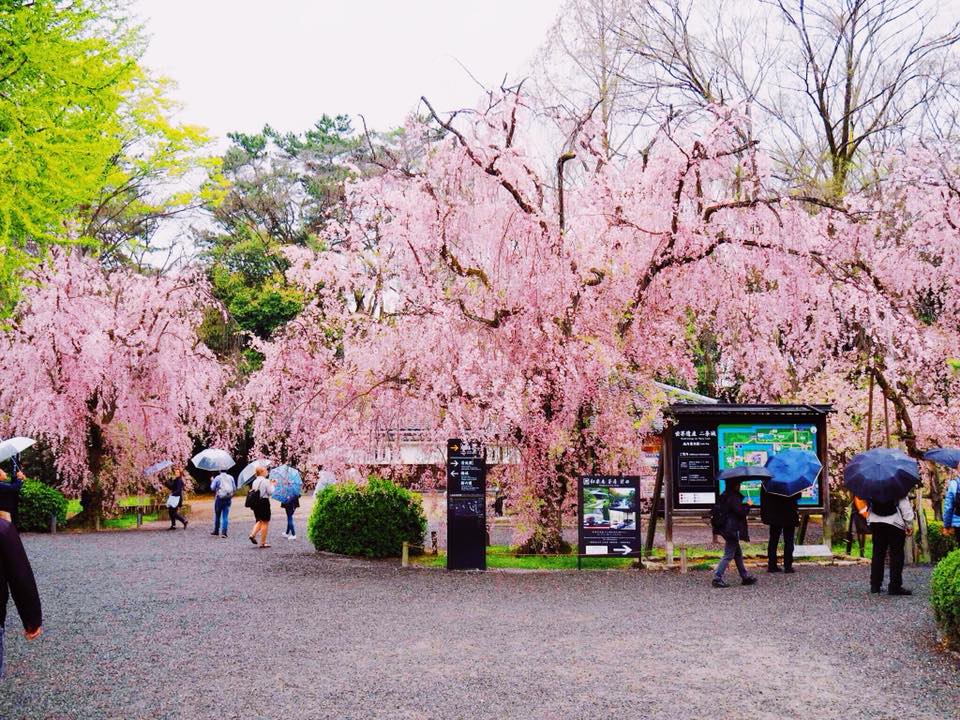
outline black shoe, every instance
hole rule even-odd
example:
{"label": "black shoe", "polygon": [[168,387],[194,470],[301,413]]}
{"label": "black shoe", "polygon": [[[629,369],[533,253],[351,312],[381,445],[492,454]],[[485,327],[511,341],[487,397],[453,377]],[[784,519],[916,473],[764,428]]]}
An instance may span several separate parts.
{"label": "black shoe", "polygon": [[748,576],[741,579],[741,584],[745,586],[749,586],[757,583],[757,578],[753,576]]}
{"label": "black shoe", "polygon": [[791,567],[785,567],[783,572],[787,574],[791,574],[796,573],[795,569]]}
{"label": "black shoe", "polygon": [[883,591],[882,587],[872,587],[870,591],[871,594],[879,594]]}
{"label": "black shoe", "polygon": [[223,533],[219,536],[222,538],[226,539],[228,537],[227,533]]}
{"label": "black shoe", "polygon": [[186,529],[189,521],[185,520],[183,522],[183,528]]}
{"label": "black shoe", "polygon": [[767,569],[767,573],[779,573],[784,571],[781,568],[777,566],[772,566],[774,567],[768,567]]}
{"label": "black shoe", "polygon": [[215,531],[214,531],[210,533],[212,536],[216,536],[220,534],[216,529]]}
{"label": "black shoe", "polygon": [[173,525],[168,528],[168,531],[172,531],[176,530],[176,526],[174,525]]}
{"label": "black shoe", "polygon": [[888,595],[895,596],[912,596],[912,590],[905,588],[901,587],[899,588],[892,588],[888,589]]}
{"label": "black shoe", "polygon": [[722,578],[714,578],[711,585],[715,588],[728,588],[729,584],[725,582]]}
{"label": "black shoe", "polygon": [[257,540],[253,537],[255,536],[249,536],[248,538],[252,544],[253,543],[255,545],[257,544]]}

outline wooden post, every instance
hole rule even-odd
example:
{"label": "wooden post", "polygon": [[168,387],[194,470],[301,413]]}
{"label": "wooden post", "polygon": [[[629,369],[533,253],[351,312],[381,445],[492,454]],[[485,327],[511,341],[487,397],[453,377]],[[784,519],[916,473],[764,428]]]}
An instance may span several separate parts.
{"label": "wooden post", "polygon": [[800,524],[798,530],[798,536],[796,540],[796,544],[804,544],[806,534],[809,521],[809,514],[803,514],[800,520]]}
{"label": "wooden post", "polygon": [[685,545],[680,545],[680,563],[681,573],[685,575],[688,571],[687,560],[687,549]]}
{"label": "wooden post", "polygon": [[664,457],[665,459],[664,445],[665,441],[662,441],[659,456],[658,464],[650,514],[647,529],[644,551],[649,559],[655,539],[655,535],[660,497],[663,491],[664,471]]}
{"label": "wooden post", "polygon": [[57,515],[54,511],[50,515],[50,533],[54,535],[57,531]]}
{"label": "wooden post", "polygon": [[923,496],[922,492],[923,488],[922,483],[916,490],[916,512],[918,520],[918,529],[920,544],[920,550],[922,554],[929,562],[930,556],[929,548],[927,523],[923,507]]}
{"label": "wooden post", "polygon": [[822,516],[823,528],[823,543],[832,552],[832,535],[833,531],[832,522],[830,480],[829,470],[830,466],[830,452],[829,445],[827,441],[827,425],[829,421],[829,417],[825,415],[824,422],[824,459],[822,473],[824,480],[823,486],[824,490],[824,512]]}
{"label": "wooden post", "polygon": [[866,436],[866,445],[865,450],[871,450],[873,417],[874,391],[874,376],[871,369],[869,377],[869,392]]}
{"label": "wooden post", "polygon": [[855,507],[852,502],[849,507],[849,519],[846,540],[846,555],[850,555],[852,551],[854,520],[854,512],[857,512]]}
{"label": "wooden post", "polygon": [[409,566],[409,541],[402,541],[402,548],[401,567],[405,568]]}

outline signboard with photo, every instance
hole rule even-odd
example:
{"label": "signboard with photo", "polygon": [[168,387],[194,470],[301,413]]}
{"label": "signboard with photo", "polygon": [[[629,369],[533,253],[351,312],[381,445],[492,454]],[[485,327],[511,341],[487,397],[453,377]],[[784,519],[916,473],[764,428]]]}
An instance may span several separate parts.
{"label": "signboard with photo", "polygon": [[595,556],[632,557],[640,554],[639,476],[605,475],[586,475],[579,478],[578,532],[579,554],[585,557]]}

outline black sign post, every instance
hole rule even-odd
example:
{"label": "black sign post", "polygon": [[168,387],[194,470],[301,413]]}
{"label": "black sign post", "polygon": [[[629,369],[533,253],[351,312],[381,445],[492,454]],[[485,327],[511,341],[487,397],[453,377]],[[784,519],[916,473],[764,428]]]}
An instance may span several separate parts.
{"label": "black sign post", "polygon": [[458,439],[449,439],[447,445],[447,569],[486,569],[486,464],[485,451],[479,443],[465,443]]}
{"label": "black sign post", "polygon": [[640,476],[586,475],[579,478],[578,527],[578,570],[582,557],[636,557],[642,564],[641,553],[639,501]]}

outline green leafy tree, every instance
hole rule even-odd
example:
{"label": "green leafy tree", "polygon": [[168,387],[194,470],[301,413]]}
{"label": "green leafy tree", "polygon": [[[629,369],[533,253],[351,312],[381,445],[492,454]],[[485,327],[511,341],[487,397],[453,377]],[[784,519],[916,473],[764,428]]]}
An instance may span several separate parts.
{"label": "green leafy tree", "polygon": [[0,250],[0,313],[8,315],[16,301],[24,271],[52,244],[84,240],[76,224],[77,209],[95,202],[103,186],[107,169],[121,150],[122,121],[120,109],[126,94],[132,90],[139,70],[134,58],[136,37],[107,2],[89,0],[66,3],[51,0],[7,1],[0,3]]}

